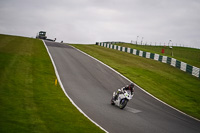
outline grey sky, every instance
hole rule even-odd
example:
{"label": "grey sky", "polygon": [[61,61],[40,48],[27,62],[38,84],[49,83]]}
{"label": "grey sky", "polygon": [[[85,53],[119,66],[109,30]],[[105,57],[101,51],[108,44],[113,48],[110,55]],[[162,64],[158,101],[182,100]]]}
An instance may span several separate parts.
{"label": "grey sky", "polygon": [[55,38],[59,41],[63,40],[64,42],[79,43],[94,43],[97,41],[120,41],[131,42],[131,40],[136,41],[137,35],[140,43],[143,36],[143,43],[152,43],[153,45],[163,43],[168,44],[170,39],[174,45],[179,44],[200,48],[200,0],[56,0],[0,0],[0,34],[10,34],[31,37],[35,37],[37,32],[41,30],[47,31],[47,38]]}

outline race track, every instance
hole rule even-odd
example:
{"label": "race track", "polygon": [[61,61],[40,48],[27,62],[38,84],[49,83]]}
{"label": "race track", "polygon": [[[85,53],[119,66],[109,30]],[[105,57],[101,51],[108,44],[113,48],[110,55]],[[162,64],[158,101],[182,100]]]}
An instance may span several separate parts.
{"label": "race track", "polygon": [[200,133],[200,122],[193,119],[169,107],[155,99],[150,96],[138,88],[135,88],[135,96],[128,104],[123,111],[117,107],[110,104],[110,100],[113,92],[129,83],[128,81],[107,67],[95,60],[73,48],[65,44],[55,43],[56,42],[45,41],[46,44],[54,61],[61,79],[63,85],[67,93],[78,107],[93,120],[106,130],[111,133],[154,133]]}

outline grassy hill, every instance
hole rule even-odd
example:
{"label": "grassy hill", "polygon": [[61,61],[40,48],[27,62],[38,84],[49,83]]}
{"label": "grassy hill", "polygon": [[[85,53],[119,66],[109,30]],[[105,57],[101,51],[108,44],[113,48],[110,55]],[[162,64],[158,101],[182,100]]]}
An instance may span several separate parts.
{"label": "grassy hill", "polygon": [[[155,53],[162,55],[175,58],[176,59],[182,61],[186,63],[200,68],[200,49],[191,48],[183,47],[178,47],[174,46],[173,49],[170,49],[167,45],[166,47],[162,46],[155,46],[143,45],[139,45],[123,43],[118,43],[120,44],[115,44],[117,45],[125,47],[127,47],[144,51],[148,52]],[[166,50],[165,51],[165,52],[163,55],[161,52],[162,49]],[[172,54],[172,50],[173,52],[173,57]]]}
{"label": "grassy hill", "polygon": [[124,52],[119,51],[95,45],[72,45],[79,49],[98,59],[116,70],[134,82],[147,91],[163,101],[176,108],[190,115],[200,119],[200,80],[197,78],[178,69],[167,64],[145,58]]}
{"label": "grassy hill", "polygon": [[103,132],[103,131],[92,123],[77,110],[71,103],[65,95],[60,87],[61,86],[55,86],[55,80],[56,78],[52,64],[42,41],[34,39],[21,37],[2,35],[0,33],[0,102],[0,132],[3,133],[9,132],[10,133],[14,132],[23,133],[40,132],[44,133],[49,132],[55,133],[56,132]]}

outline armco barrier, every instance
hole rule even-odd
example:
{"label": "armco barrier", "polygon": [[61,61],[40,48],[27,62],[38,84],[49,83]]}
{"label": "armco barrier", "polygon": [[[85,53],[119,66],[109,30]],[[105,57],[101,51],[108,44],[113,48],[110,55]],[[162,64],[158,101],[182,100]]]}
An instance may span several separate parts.
{"label": "armco barrier", "polygon": [[200,78],[200,68],[198,68],[194,66],[192,66],[184,62],[182,62],[170,57],[164,56],[157,54],[152,53],[139,50],[115,45],[113,45],[120,42],[96,42],[96,45],[102,46],[108,48],[114,49],[120,51],[126,52],[132,54],[137,55],[142,57],[151,59],[165,63],[166,63],[181,70],[186,72],[196,77]]}

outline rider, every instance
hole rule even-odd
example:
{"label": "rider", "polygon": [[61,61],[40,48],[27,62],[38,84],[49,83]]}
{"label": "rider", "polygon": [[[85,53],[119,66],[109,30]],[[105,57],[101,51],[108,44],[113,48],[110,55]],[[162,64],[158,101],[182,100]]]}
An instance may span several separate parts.
{"label": "rider", "polygon": [[122,94],[124,90],[129,90],[131,93],[132,96],[134,92],[134,85],[135,84],[131,83],[130,84],[125,87],[124,87],[120,89],[118,89],[117,94],[114,99],[115,100],[116,100],[121,92]]}

